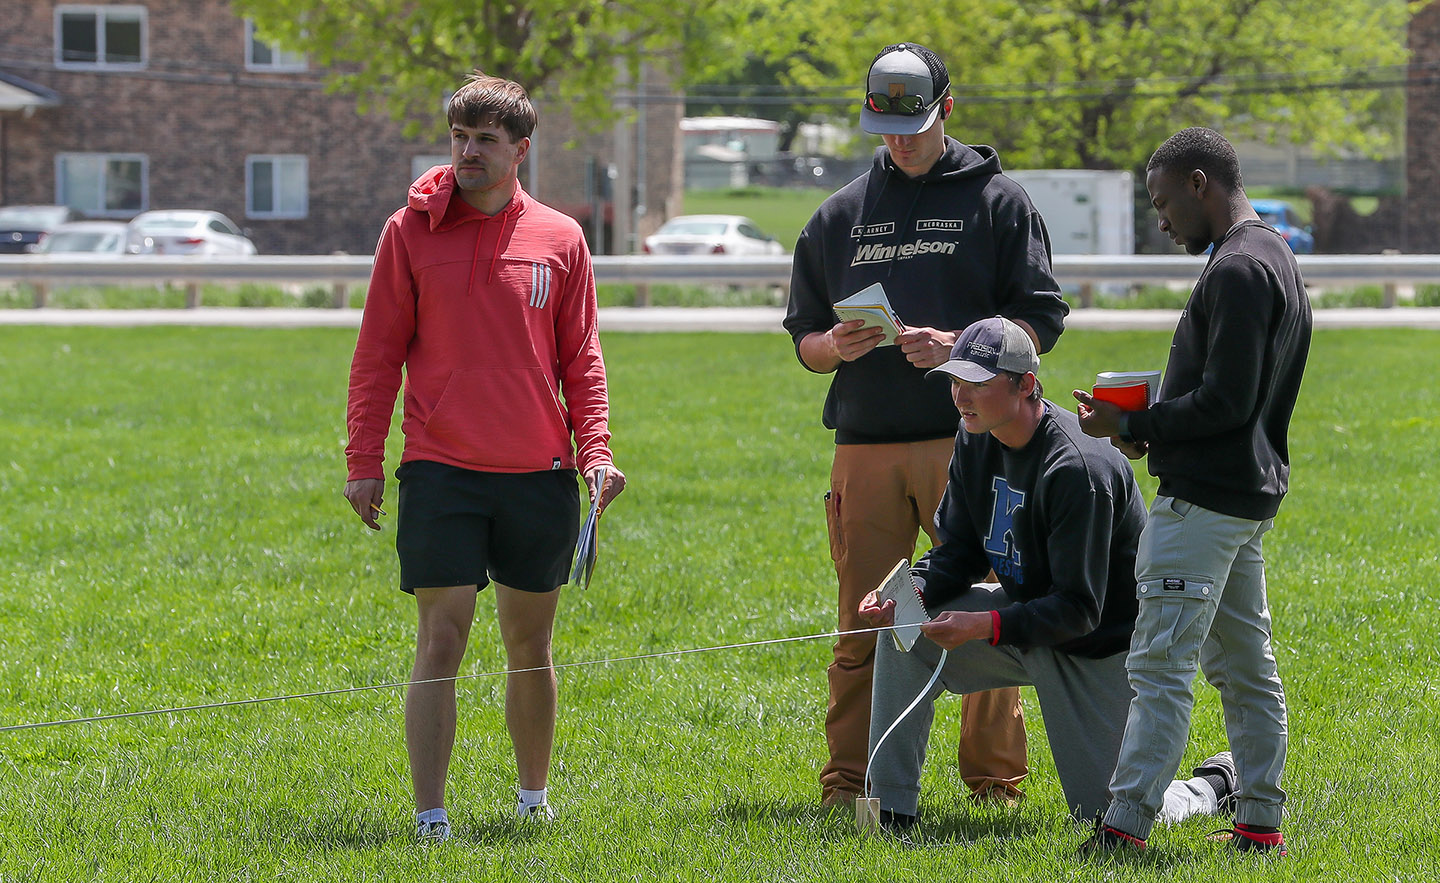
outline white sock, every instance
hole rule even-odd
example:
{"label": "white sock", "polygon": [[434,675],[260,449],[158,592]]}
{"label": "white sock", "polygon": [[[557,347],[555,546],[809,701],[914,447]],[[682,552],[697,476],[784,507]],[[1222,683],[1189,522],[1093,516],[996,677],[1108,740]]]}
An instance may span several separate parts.
{"label": "white sock", "polygon": [[417,824],[423,825],[435,822],[448,822],[448,816],[445,807],[440,807],[416,813]]}
{"label": "white sock", "polygon": [[532,790],[520,788],[518,791],[518,809],[522,811],[534,806],[541,805],[547,803],[547,788]]}
{"label": "white sock", "polygon": [[1219,808],[1219,795],[1214,785],[1207,779],[1200,776],[1190,780],[1190,784],[1198,787],[1203,786],[1203,790],[1205,794],[1211,797],[1212,801],[1207,809],[1207,814],[1215,814]]}

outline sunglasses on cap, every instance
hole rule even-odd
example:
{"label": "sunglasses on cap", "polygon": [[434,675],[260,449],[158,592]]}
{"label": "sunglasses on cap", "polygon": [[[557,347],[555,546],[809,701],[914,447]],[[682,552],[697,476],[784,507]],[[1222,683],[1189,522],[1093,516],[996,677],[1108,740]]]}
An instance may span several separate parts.
{"label": "sunglasses on cap", "polygon": [[916,95],[891,96],[885,93],[869,92],[866,97],[865,106],[873,112],[883,114],[890,113],[911,116],[919,115],[925,112],[929,107],[922,96]]}

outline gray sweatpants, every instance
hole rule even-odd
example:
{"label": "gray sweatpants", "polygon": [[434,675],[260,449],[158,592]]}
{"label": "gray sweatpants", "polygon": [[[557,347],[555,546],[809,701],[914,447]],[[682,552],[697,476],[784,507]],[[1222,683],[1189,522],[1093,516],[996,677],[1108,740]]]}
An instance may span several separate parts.
{"label": "gray sweatpants", "polygon": [[1140,541],[1136,562],[1140,611],[1127,663],[1131,685],[1137,696],[1130,711],[1122,748],[1111,785],[1114,801],[1105,814],[1105,823],[1142,838],[1147,836],[1162,802],[1160,785],[1174,774],[1187,741],[1193,702],[1192,684],[1198,666],[1220,693],[1228,740],[1232,748],[1239,780],[1235,816],[1237,823],[1279,827],[1285,795],[1280,786],[1288,739],[1287,707],[1271,645],[1271,620],[1266,597],[1262,537],[1273,521],[1252,521],[1228,516],[1170,497],[1156,496]]}
{"label": "gray sweatpants", "polygon": [[[1068,809],[1079,819],[1091,817],[1109,802],[1108,784],[1118,755],[1132,693],[1127,682],[1124,651],[1101,659],[1078,657],[1045,648],[1018,649],[1012,646],[992,646],[984,641],[970,641],[951,651],[937,684],[875,752],[876,743],[932,677],[941,649],[922,635],[909,653],[897,650],[887,633],[877,643],[870,735],[870,764],[871,796],[880,798],[882,809],[914,815],[918,807],[920,777],[933,720],[934,702],[943,691],[962,694],[1003,687],[1034,685]],[[1216,810],[1216,794],[1204,780],[1174,782],[1164,790],[1162,818],[1172,822]],[[943,607],[947,610],[989,611],[1013,603],[998,586],[980,585]]]}

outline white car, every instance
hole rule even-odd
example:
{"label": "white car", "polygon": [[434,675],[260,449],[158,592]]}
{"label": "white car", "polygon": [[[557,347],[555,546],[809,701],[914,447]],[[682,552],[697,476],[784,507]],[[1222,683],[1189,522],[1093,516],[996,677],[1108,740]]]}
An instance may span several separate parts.
{"label": "white car", "polygon": [[63,223],[76,220],[80,217],[73,209],[62,205],[16,205],[12,206],[0,206],[0,253],[10,253],[19,254],[32,252],[51,230]]}
{"label": "white car", "polygon": [[116,221],[76,221],[62,224],[52,230],[35,248],[35,254],[80,254],[110,257],[127,255],[128,233],[128,224]]}
{"label": "white car", "polygon": [[783,246],[772,236],[765,233],[749,218],[732,215],[682,215],[668,220],[656,233],[644,239],[644,253],[656,255],[780,255],[785,253]]}
{"label": "white car", "polygon": [[255,246],[229,218],[217,212],[194,210],[155,210],[141,213],[129,222],[129,250],[134,253],[151,254],[213,256],[245,256],[257,254]]}

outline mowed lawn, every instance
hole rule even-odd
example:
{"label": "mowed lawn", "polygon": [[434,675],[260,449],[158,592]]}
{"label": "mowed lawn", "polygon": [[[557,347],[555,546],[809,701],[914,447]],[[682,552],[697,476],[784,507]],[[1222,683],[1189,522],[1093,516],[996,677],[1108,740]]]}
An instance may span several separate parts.
{"label": "mowed lawn", "polygon": [[[1147,860],[1076,866],[1069,854],[1082,836],[1065,817],[1039,710],[1026,690],[1032,764],[1028,801],[1017,811],[971,808],[955,783],[959,701],[941,702],[924,783],[925,838],[915,846],[856,838],[851,822],[817,811],[828,639],[564,669],[552,795],[560,818],[546,827],[512,822],[514,771],[501,716],[502,677],[472,677],[460,685],[462,719],[449,796],[459,838],[429,851],[412,844],[412,808],[401,731],[402,691],[394,689],[0,733],[0,881],[175,880],[919,880],[1428,879],[1440,854],[1440,674],[1440,505],[1440,335],[1402,329],[1318,332],[1293,434],[1294,487],[1266,544],[1277,647],[1291,710],[1287,862],[1240,861],[1204,839],[1212,819],[1157,831]],[[353,330],[0,328],[0,726],[403,681],[413,649],[413,601],[397,591],[392,532],[366,532],[342,500],[345,387]],[[565,590],[556,637],[557,662],[572,663],[817,633],[834,628],[834,591],[821,506],[832,444],[818,417],[827,380],[801,370],[784,335],[612,335],[604,339],[612,383],[614,448],[631,485],[602,523],[600,568],[589,591]],[[1167,334],[1069,332],[1041,369],[1051,399],[1063,404],[1099,370],[1163,367]],[[490,593],[483,595],[465,674],[503,669]],[[1186,769],[1224,741],[1215,690],[1201,684]]]}
{"label": "mowed lawn", "polygon": [[765,232],[777,238],[787,253],[792,252],[801,231],[819,206],[833,191],[822,188],[749,187],[723,190],[686,190],[684,197],[683,211],[688,214],[737,214],[750,217]]}

